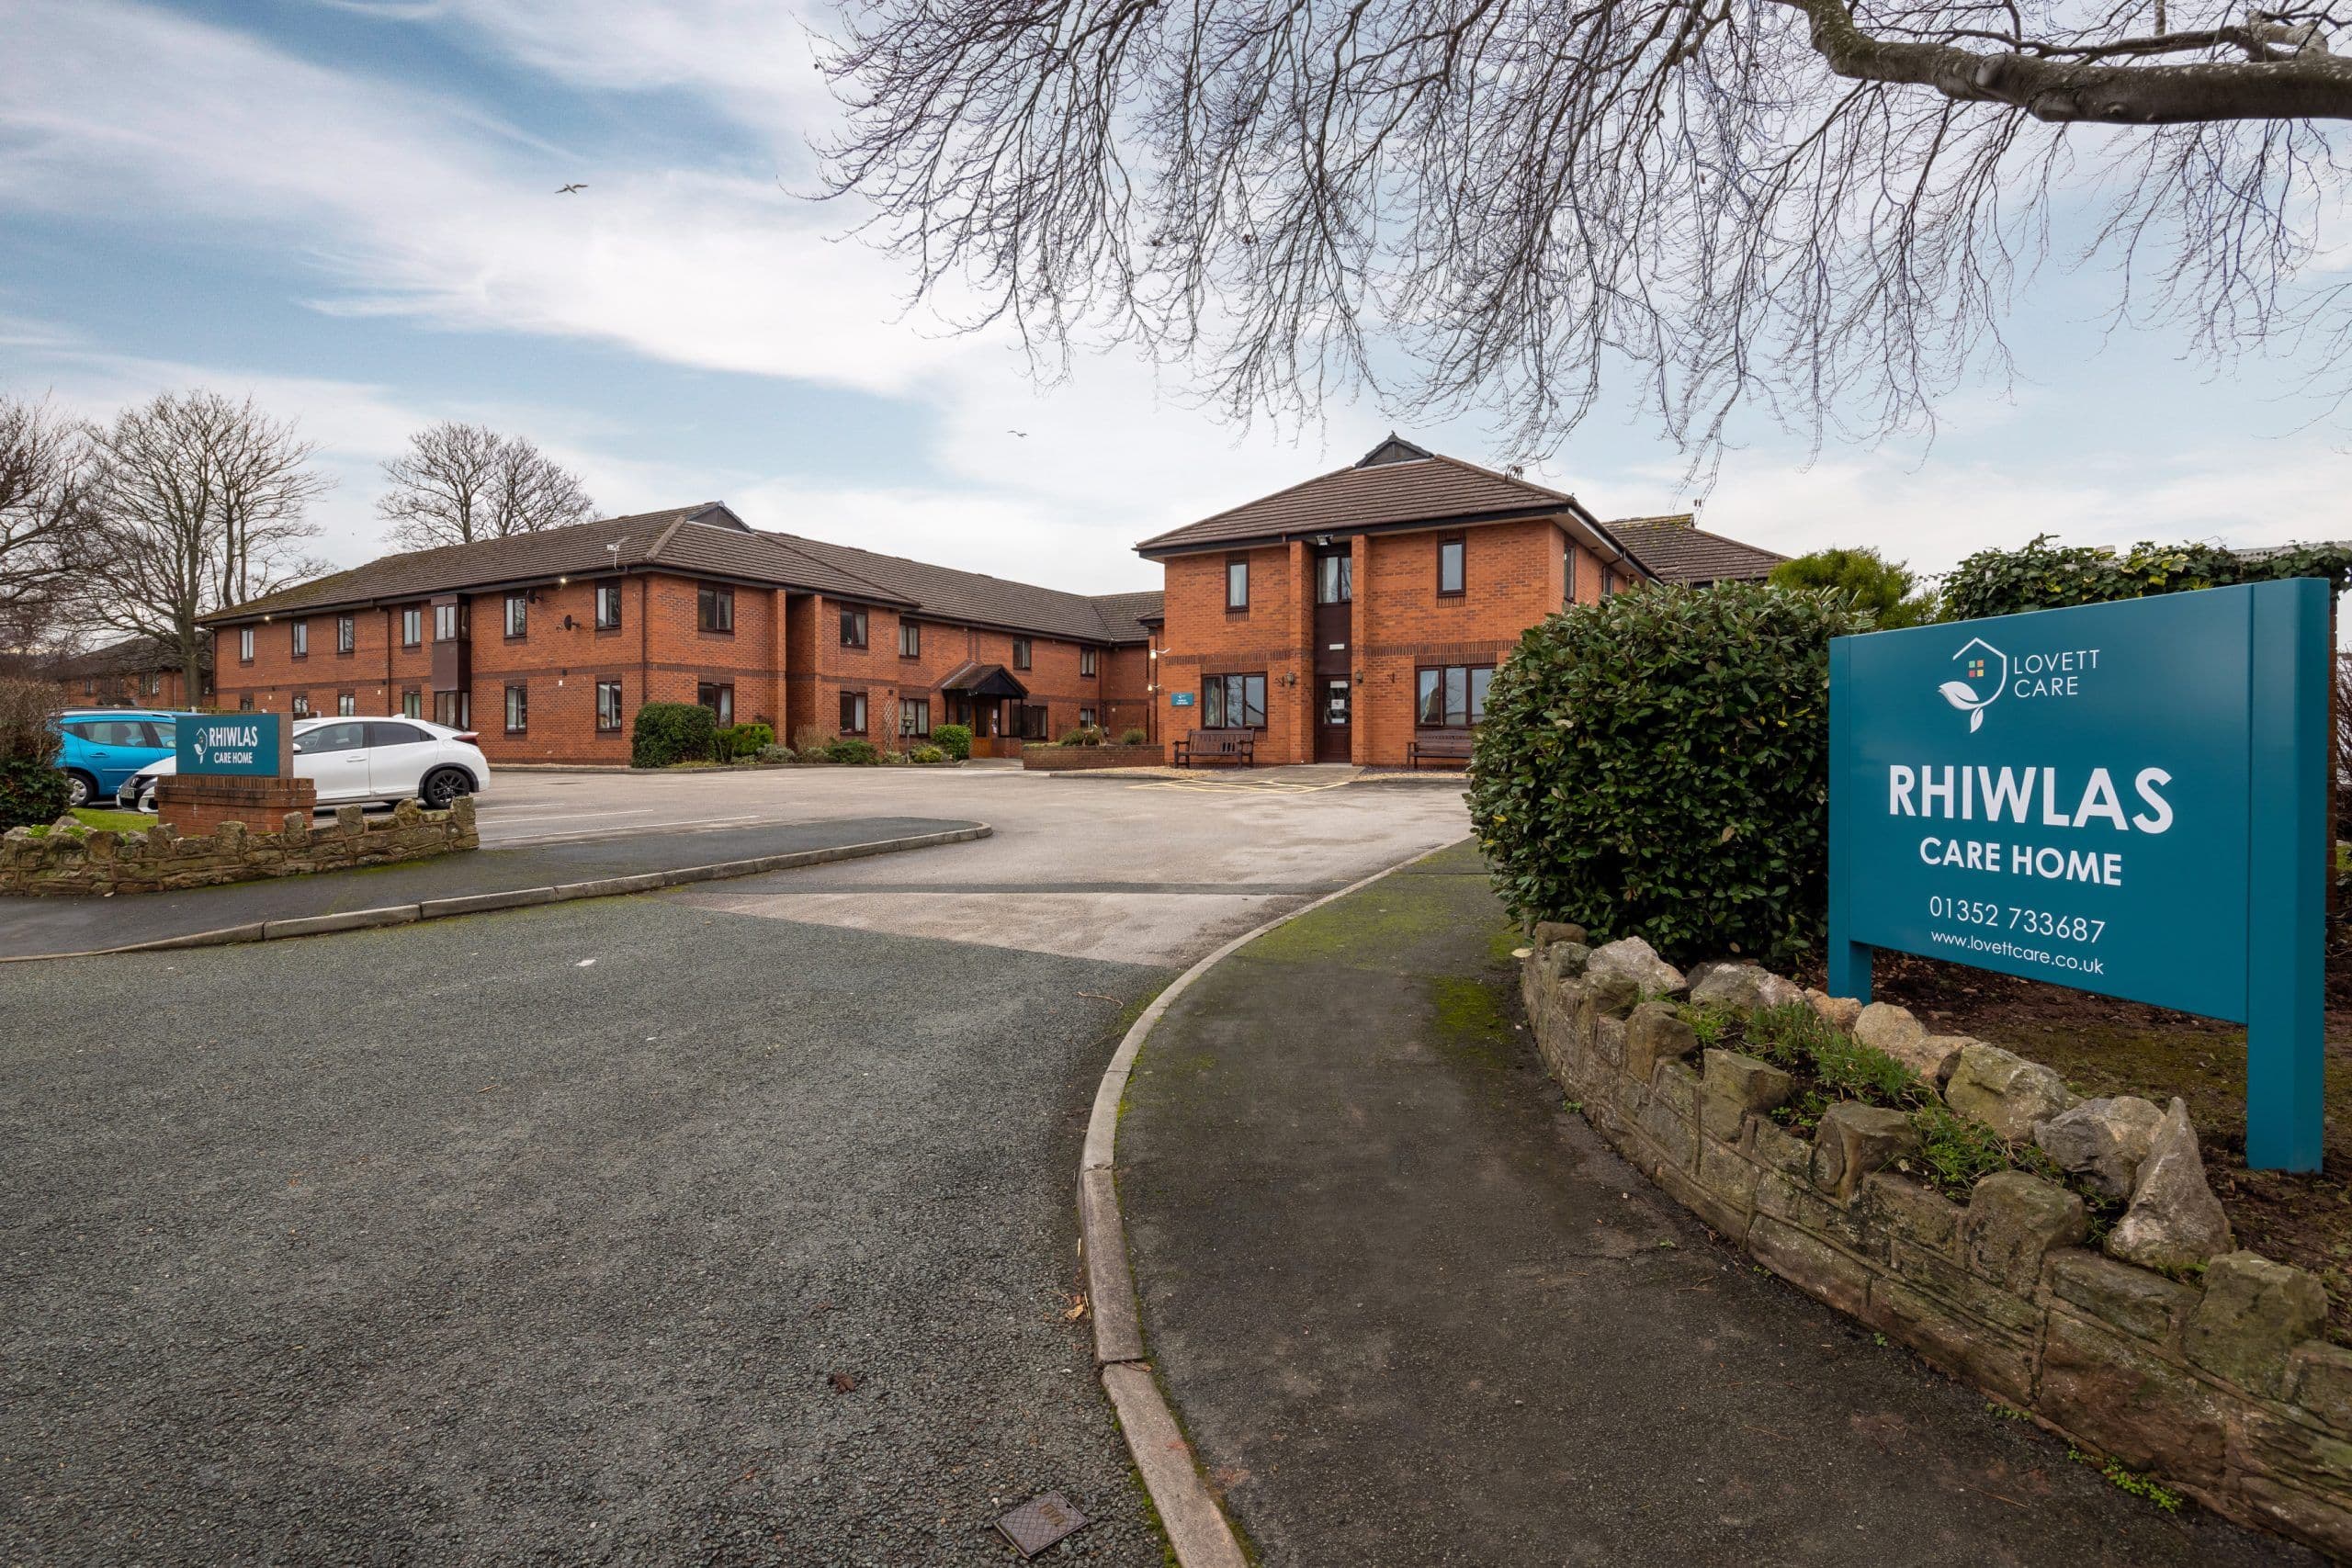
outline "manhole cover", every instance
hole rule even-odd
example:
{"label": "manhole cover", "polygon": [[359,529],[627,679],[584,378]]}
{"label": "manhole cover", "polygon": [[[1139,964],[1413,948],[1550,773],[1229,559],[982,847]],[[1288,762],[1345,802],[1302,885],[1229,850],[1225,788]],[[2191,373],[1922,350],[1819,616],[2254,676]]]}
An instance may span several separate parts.
{"label": "manhole cover", "polygon": [[1032,1558],[1088,1523],[1086,1517],[1058,1493],[1046,1493],[1002,1516],[997,1522],[998,1529],[1027,1558]]}

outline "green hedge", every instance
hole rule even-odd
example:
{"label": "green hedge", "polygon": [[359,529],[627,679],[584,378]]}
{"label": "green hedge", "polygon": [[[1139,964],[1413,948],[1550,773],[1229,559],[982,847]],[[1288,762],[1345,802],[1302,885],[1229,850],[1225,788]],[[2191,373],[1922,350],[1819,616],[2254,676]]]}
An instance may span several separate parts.
{"label": "green hedge", "polygon": [[47,826],[68,811],[71,787],[67,776],[51,763],[23,756],[0,758],[0,832],[19,826]]}
{"label": "green hedge", "polygon": [[878,763],[881,757],[880,750],[870,740],[853,738],[843,738],[833,740],[826,749],[826,759],[831,762],[862,765]]}
{"label": "green hedge", "polygon": [[774,728],[765,723],[752,722],[718,727],[715,739],[716,754],[720,761],[733,761],[756,757],[775,743]]}
{"label": "green hedge", "polygon": [[2340,594],[2352,580],[2352,550],[2334,545],[2301,545],[2251,558],[2210,543],[2161,546],[2144,541],[2121,553],[2054,544],[2054,536],[2041,535],[2018,550],[1991,548],[1968,556],[1942,582],[1943,619],[1964,620],[2041,609],[2123,600],[2161,593],[2304,577],[2325,578]]}
{"label": "green hedge", "polygon": [[973,737],[972,728],[959,724],[944,724],[933,727],[930,739],[944,752],[949,760],[959,761],[969,759]]}
{"label": "green hedge", "polygon": [[1503,900],[1524,918],[1574,919],[1603,941],[1638,934],[1677,964],[1733,953],[1782,966],[1819,949],[1826,919],[1827,640],[1870,624],[1839,595],[1726,583],[1710,589],[1642,588],[1567,610],[1530,629],[1494,679],[1475,748],[1470,797],[1473,821]]}
{"label": "green hedge", "polygon": [[649,703],[638,709],[633,728],[631,765],[645,768],[664,768],[681,761],[704,761],[716,757],[718,728],[714,712],[697,704]]}
{"label": "green hedge", "polygon": [[62,742],[55,722],[59,689],[51,682],[0,678],[0,832],[17,826],[48,826],[67,811],[71,787],[67,776],[56,768]]}

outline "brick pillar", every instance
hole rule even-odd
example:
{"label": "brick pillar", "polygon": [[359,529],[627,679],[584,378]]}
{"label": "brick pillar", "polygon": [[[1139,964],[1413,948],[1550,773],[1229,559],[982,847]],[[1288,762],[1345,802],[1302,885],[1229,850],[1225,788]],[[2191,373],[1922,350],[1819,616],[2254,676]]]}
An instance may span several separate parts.
{"label": "brick pillar", "polygon": [[781,587],[772,590],[772,661],[773,721],[779,743],[789,744],[787,678],[789,661],[787,591]]}
{"label": "brick pillar", "polygon": [[155,781],[159,818],[184,836],[209,836],[222,822],[239,821],[256,833],[277,832],[285,816],[297,812],[306,818],[315,807],[315,784],[309,779],[174,773]]}
{"label": "brick pillar", "polygon": [[1376,755],[1374,747],[1372,703],[1374,689],[1370,682],[1369,647],[1370,618],[1368,607],[1371,590],[1371,536],[1359,533],[1351,539],[1351,598],[1350,622],[1350,652],[1351,670],[1351,759],[1358,766],[1369,765]]}

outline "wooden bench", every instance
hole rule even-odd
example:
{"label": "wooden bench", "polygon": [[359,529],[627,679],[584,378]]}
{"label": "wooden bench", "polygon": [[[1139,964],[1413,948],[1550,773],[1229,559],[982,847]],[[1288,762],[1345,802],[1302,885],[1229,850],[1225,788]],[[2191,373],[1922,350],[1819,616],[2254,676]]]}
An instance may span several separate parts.
{"label": "wooden bench", "polygon": [[1408,766],[1417,771],[1424,762],[1465,769],[1473,754],[1474,737],[1470,730],[1418,738],[1408,744]]}
{"label": "wooden bench", "polygon": [[1254,766],[1254,732],[1198,730],[1174,743],[1172,766],[1188,769],[1203,762],[1222,762],[1243,767]]}

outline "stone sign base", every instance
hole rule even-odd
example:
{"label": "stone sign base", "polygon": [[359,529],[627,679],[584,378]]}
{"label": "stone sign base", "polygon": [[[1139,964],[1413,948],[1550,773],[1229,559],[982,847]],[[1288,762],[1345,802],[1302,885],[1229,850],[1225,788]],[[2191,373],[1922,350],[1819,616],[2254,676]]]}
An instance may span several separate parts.
{"label": "stone sign base", "polygon": [[479,847],[473,800],[460,796],[447,811],[425,811],[414,801],[402,801],[389,817],[368,818],[356,804],[338,807],[331,823],[315,824],[308,808],[283,814],[277,831],[252,829],[242,820],[227,820],[210,833],[183,836],[167,820],[144,832],[84,831],[69,818],[40,836],[20,827],[0,836],[0,894],[99,896],[176,889],[403,862]]}
{"label": "stone sign base", "polygon": [[311,779],[174,773],[156,781],[158,817],[180,836],[211,836],[223,822],[235,821],[249,824],[278,823],[291,813],[300,813],[307,819],[315,808],[315,784]]}

